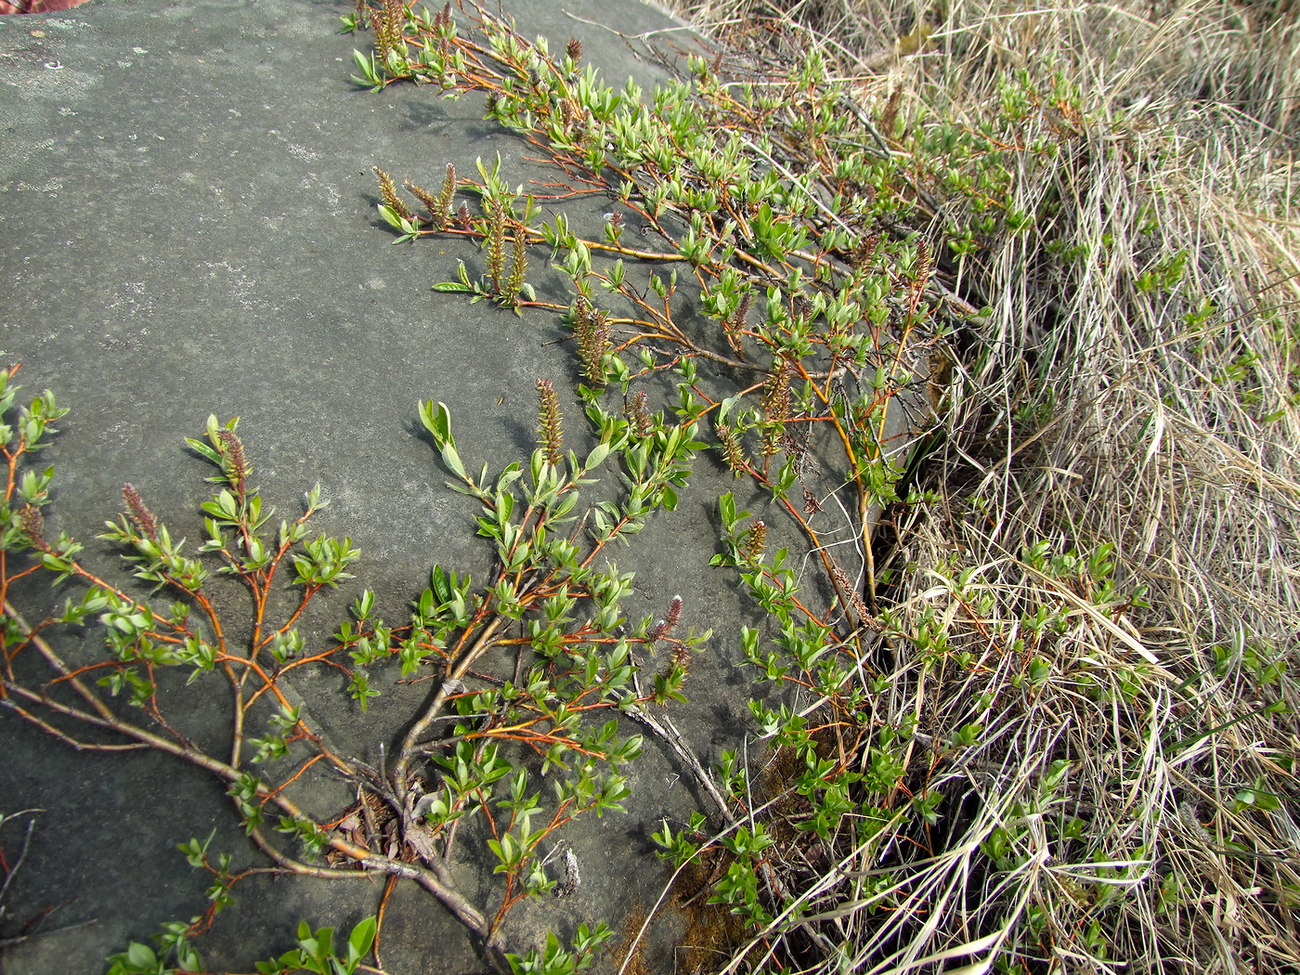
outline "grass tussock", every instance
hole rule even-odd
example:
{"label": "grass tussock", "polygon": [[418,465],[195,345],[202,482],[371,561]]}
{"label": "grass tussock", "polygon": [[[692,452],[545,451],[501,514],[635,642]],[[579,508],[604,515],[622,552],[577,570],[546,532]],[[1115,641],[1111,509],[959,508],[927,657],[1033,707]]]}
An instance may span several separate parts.
{"label": "grass tussock", "polygon": [[[937,797],[923,821],[899,817],[897,841],[882,852],[843,828],[835,855],[812,872],[788,861],[789,876],[804,876],[797,905],[738,952],[728,970],[745,970],[781,937],[806,972],[1281,972],[1300,967],[1300,719],[1294,658],[1300,637],[1300,348],[1300,231],[1293,152],[1300,141],[1300,14],[1289,3],[1088,3],[940,2],[931,7],[871,0],[707,0],[676,7],[758,69],[819,46],[915,181],[915,229],[947,244],[935,257],[945,285],[982,312],[953,338],[941,433],[917,477],[937,503],[888,516],[877,534],[895,638],[890,683],[875,705],[880,726],[914,728],[899,789],[912,798]],[[987,184],[958,192],[944,180],[946,161],[964,147],[926,141],[940,120],[1002,145]],[[1037,215],[1018,233],[979,224],[978,199],[991,211]],[[1034,150],[1039,134],[1057,148]]]}

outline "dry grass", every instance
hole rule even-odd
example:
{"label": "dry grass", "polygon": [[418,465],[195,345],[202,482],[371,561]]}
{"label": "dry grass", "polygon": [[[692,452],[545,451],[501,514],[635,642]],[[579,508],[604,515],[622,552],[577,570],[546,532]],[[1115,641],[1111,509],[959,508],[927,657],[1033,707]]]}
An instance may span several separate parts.
{"label": "dry grass", "polygon": [[[904,639],[879,720],[918,722],[905,784],[945,795],[941,823],[910,835],[900,820],[898,847],[864,860],[866,846],[845,848],[804,895],[807,971],[1270,972],[1300,969],[1300,793],[1293,764],[1300,745],[1300,695],[1290,665],[1300,638],[1300,419],[1296,407],[1300,360],[1300,228],[1292,153],[1300,135],[1300,15],[1287,4],[1024,4],[956,1],[930,8],[884,2],[709,0],[676,6],[707,32],[748,41],[750,57],[783,57],[811,43],[822,46],[877,119],[896,90],[901,119],[950,118],[976,128],[1000,114],[999,79],[1016,70],[1049,84],[1054,73],[1077,85],[1081,115],[1044,104],[1040,123],[1070,130],[1056,159],[1024,157],[1008,201],[1027,209],[1054,200],[1052,221],[940,266],[950,287],[988,312],[955,341],[956,376],[943,441],[921,475],[943,500],[896,529],[894,619],[904,635],[928,627],[947,636],[943,653],[923,653]],[[1058,554],[1113,545],[1115,593],[1145,588],[1148,608],[1105,593],[1100,572],[1029,564],[1024,550],[1042,539]],[[938,236],[957,202],[940,196],[921,231]],[[1186,270],[1166,287],[1142,283],[1181,255]],[[943,744],[969,722],[983,729],[975,746],[959,750]],[[1039,610],[1057,623],[1036,634],[1025,623]],[[919,152],[903,135],[892,151]]]}

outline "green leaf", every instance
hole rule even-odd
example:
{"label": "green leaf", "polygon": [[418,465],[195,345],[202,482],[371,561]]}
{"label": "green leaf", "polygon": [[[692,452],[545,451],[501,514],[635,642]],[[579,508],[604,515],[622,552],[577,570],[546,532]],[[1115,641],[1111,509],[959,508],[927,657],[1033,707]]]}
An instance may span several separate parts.
{"label": "green leaf", "polygon": [[717,422],[724,423],[735,405],[743,400],[743,394],[739,394],[724,398],[720,404],[717,418]]}
{"label": "green leaf", "polygon": [[220,513],[231,520],[236,520],[238,516],[238,506],[236,500],[230,491],[223,489],[217,497],[217,503]]}
{"label": "green leaf", "polygon": [[610,445],[607,441],[603,441],[594,448],[589,454],[584,465],[584,470],[591,470],[599,466],[607,457],[611,449]]}
{"label": "green leaf", "polygon": [[383,87],[383,81],[379,74],[378,66],[374,54],[366,55],[359,51],[354,49],[353,55],[354,61],[361,73],[361,78],[355,75],[351,76],[352,80],[358,84],[365,86],[371,86],[373,92],[379,90]]}
{"label": "green leaf", "polygon": [[126,953],[126,960],[134,969],[142,971],[153,971],[158,965],[158,960],[156,954],[148,945],[133,941],[129,946]]}
{"label": "green leaf", "polygon": [[719,506],[721,519],[724,527],[728,532],[736,525],[737,518],[734,495],[729,491],[719,497]]}
{"label": "green leaf", "polygon": [[441,458],[445,466],[454,474],[462,480],[468,480],[465,468],[454,446],[449,443],[442,447],[440,452]]}
{"label": "green leaf", "polygon": [[433,591],[440,603],[448,603],[451,599],[452,593],[452,589],[445,571],[440,565],[435,565],[432,574],[432,585]]}
{"label": "green leaf", "polygon": [[449,409],[441,402],[435,404],[432,400],[421,403],[419,410],[422,422],[440,447],[445,443],[455,445],[451,430],[451,419]]}
{"label": "green leaf", "polygon": [[349,949],[349,960],[352,961],[354,951],[357,962],[369,952],[373,943],[377,928],[377,920],[375,916],[371,916],[358,923],[351,932],[348,939]]}
{"label": "green leaf", "polygon": [[193,450],[218,467],[222,464],[220,455],[217,451],[207,444],[192,438],[186,438],[185,441]]}
{"label": "green leaf", "polygon": [[387,223],[395,229],[402,232],[407,232],[406,221],[390,206],[386,204],[379,204],[377,208]]}

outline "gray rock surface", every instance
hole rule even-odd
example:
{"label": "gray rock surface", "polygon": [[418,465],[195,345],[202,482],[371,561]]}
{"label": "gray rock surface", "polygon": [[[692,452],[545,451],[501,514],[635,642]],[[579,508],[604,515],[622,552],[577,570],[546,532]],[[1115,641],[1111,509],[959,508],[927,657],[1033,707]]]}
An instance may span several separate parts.
{"label": "gray rock surface", "polygon": [[[355,585],[327,603],[316,632],[329,632],[362,584],[378,591],[382,614],[397,621],[436,563],[484,572],[489,553],[473,535],[469,500],[452,493],[417,420],[416,401],[433,397],[451,404],[465,457],[499,466],[532,450],[535,377],[571,390],[577,370],[558,323],[431,293],[430,284],[453,276],[455,257],[438,244],[397,247],[376,213],[372,164],[435,185],[449,159],[468,172],[475,158],[501,152],[513,180],[527,177],[526,147],[484,123],[478,99],[444,100],[428,89],[399,85],[377,96],[350,84],[352,49],[370,42],[335,33],[350,4],[289,0],[283,2],[98,0],[63,14],[0,20],[0,360],[24,363],[19,379],[29,393],[49,386],[72,412],[46,458],[59,472],[49,525],[86,541],[85,563],[125,580],[110,546],[94,537],[120,509],[120,486],[129,479],[176,534],[200,537],[204,464],[184,448],[183,437],[201,435],[207,415],[236,416],[265,500],[290,513],[315,481],[332,504],[316,520],[317,531],[350,536],[363,552]],[[203,910],[206,877],[188,867],[175,844],[214,833],[212,850],[235,850],[237,865],[256,862],[219,784],[181,763],[152,753],[78,754],[0,710],[0,813],[39,808],[31,852],[5,898],[0,969],[13,975],[102,972],[104,955]],[[701,474],[718,482],[688,492],[672,521],[657,522],[615,557],[639,575],[629,616],[659,613],[676,591],[688,597],[684,623],[717,632],[695,682],[707,690],[679,718],[705,761],[742,740],[747,678],[735,670],[736,629],[744,611],[731,578],[705,568],[718,534],[715,498],[732,481],[704,459]],[[637,769],[630,812],[572,832],[586,882],[574,897],[531,906],[512,921],[511,946],[535,945],[548,927],[568,934],[580,920],[619,926],[654,902],[668,875],[647,841],[663,814],[681,818],[699,805],[662,749],[651,746]],[[261,878],[243,883],[203,946],[208,966],[237,968],[286,948],[298,919],[345,928],[375,910],[380,886]],[[619,82],[632,71],[649,85],[661,74],[620,36],[681,27],[635,0],[518,3],[525,32],[583,39],[587,59]],[[384,964],[393,973],[477,971],[481,966],[461,928],[423,893],[399,888],[385,923]],[[376,744],[399,728],[422,692],[389,687],[364,716],[331,684],[318,702],[309,678],[298,689],[334,736]],[[646,959],[670,971],[674,922],[658,925]],[[50,602],[44,588],[13,594],[34,610]],[[21,821],[0,832],[6,853],[18,849]]]}

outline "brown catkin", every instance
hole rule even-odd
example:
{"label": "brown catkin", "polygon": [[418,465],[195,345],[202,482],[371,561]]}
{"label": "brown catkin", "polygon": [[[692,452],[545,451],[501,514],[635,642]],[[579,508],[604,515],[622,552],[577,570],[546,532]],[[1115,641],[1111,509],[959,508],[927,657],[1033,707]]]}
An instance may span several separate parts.
{"label": "brown catkin", "polygon": [[769,374],[761,404],[766,426],[761,449],[763,457],[769,457],[776,452],[784,424],[789,417],[791,397],[790,392],[790,376],[792,369],[788,359],[781,357]]}
{"label": "brown catkin", "polygon": [[487,239],[487,270],[490,287],[493,294],[499,295],[502,291],[505,256],[504,248],[506,219],[503,206],[498,200],[492,200],[489,205]]}
{"label": "brown catkin", "polygon": [[221,445],[221,452],[226,473],[232,487],[241,499],[245,495],[247,478],[251,471],[247,463],[242,443],[238,437],[230,430],[221,430],[217,435]]}
{"label": "brown catkin", "polygon": [[386,205],[403,218],[409,220],[413,218],[413,213],[402,199],[397,194],[396,185],[392,176],[376,164],[373,169],[378,181],[381,197]]}
{"label": "brown catkin", "polygon": [[142,535],[155,542],[158,540],[158,525],[155,517],[144,503],[134,485],[127,483],[123,485],[122,491],[127,510],[128,517]]}
{"label": "brown catkin", "polygon": [[521,229],[513,238],[511,264],[503,296],[513,302],[523,287],[526,276],[528,261],[526,246],[526,239]]}
{"label": "brown catkin", "polygon": [[831,576],[845,609],[857,617],[858,624],[865,625],[869,619],[869,613],[865,604],[855,586],[841,567],[833,558],[829,562]]}
{"label": "brown catkin", "polygon": [[[404,179],[403,185],[413,196],[417,198],[430,214],[436,224],[438,223],[436,210],[437,206],[437,201],[433,194],[419,185]],[[445,212],[442,219],[445,224]]]}
{"label": "brown catkin", "polygon": [[537,379],[535,385],[538,394],[539,444],[544,453],[549,464],[558,467],[563,461],[563,441],[562,416],[554,387],[549,379]]}
{"label": "brown catkin", "polygon": [[43,542],[44,523],[42,514],[34,505],[26,504],[18,511],[18,523],[23,534],[29,542],[39,549],[44,550],[48,547]]}
{"label": "brown catkin", "polygon": [[456,170],[453,163],[447,162],[443,184],[436,202],[436,209],[433,215],[436,226],[440,229],[445,229],[451,212],[456,189]]}
{"label": "brown catkin", "polygon": [[605,362],[609,351],[611,331],[607,316],[602,310],[595,308],[584,298],[578,298],[574,313],[574,330],[583,367],[583,377],[593,384],[603,385],[605,381]]}
{"label": "brown catkin", "polygon": [[648,436],[653,432],[654,426],[653,418],[647,408],[648,395],[643,391],[637,391],[626,404],[624,412],[638,436],[643,438]]}
{"label": "brown catkin", "polygon": [[724,461],[735,476],[739,476],[748,469],[748,465],[737,435],[726,423],[717,423],[716,428],[721,445]]}
{"label": "brown catkin", "polygon": [[747,318],[752,301],[752,296],[750,292],[746,292],[731,315],[724,322],[724,332],[728,342],[733,351],[741,360],[745,359],[742,342],[742,338],[747,322]]}
{"label": "brown catkin", "polygon": [[680,620],[683,604],[683,598],[679,595],[675,595],[670,602],[666,616],[655,623],[647,632],[647,641],[652,643],[669,635],[672,629],[677,625]]}

